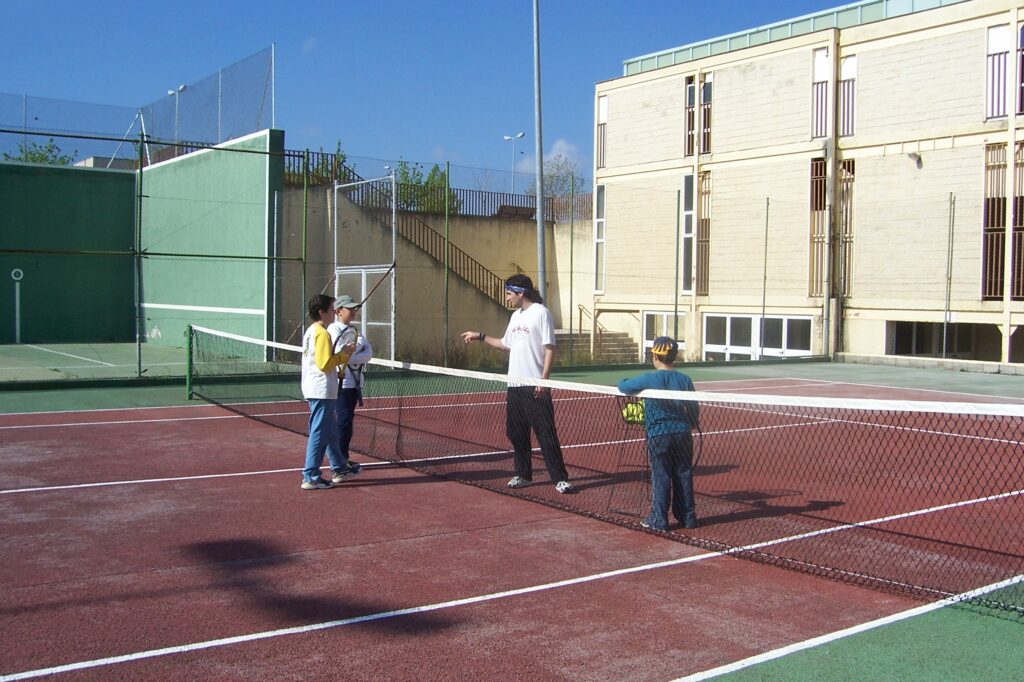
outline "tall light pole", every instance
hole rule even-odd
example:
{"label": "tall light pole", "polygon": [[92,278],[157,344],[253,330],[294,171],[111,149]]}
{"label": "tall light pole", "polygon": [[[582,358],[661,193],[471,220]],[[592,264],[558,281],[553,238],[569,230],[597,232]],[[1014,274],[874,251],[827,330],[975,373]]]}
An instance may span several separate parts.
{"label": "tall light pole", "polygon": [[541,108],[541,76],[539,0],[534,0],[533,5],[535,109],[536,199],[536,209],[535,213],[537,233],[538,289],[541,296],[544,300],[548,300],[547,293],[545,265],[546,261],[544,225],[544,190],[542,117]]}
{"label": "tall light pole", "polygon": [[187,87],[185,84],[181,84],[176,89],[167,91],[168,96],[173,95],[175,99],[174,118],[174,141],[178,143],[179,101],[179,96],[181,92],[185,91]]}
{"label": "tall light pole", "polygon": [[511,190],[511,194],[515,194],[514,185],[514,180],[516,159],[515,152],[515,145],[516,141],[524,136],[525,132],[520,132],[513,136],[505,135],[504,140],[512,142],[512,171]]}

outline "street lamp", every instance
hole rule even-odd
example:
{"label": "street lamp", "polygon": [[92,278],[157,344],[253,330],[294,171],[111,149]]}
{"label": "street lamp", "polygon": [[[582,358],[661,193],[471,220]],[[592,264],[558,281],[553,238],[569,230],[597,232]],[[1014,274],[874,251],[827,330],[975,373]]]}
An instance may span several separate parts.
{"label": "street lamp", "polygon": [[512,169],[511,192],[513,194],[515,193],[514,188],[515,162],[516,164],[515,147],[516,141],[524,136],[524,132],[520,132],[513,136],[505,135],[504,140],[512,142]]}
{"label": "street lamp", "polygon": [[179,110],[179,94],[186,90],[187,86],[185,84],[181,84],[176,89],[167,91],[168,96],[173,95],[175,98],[174,123],[174,141],[178,143],[178,132]]}

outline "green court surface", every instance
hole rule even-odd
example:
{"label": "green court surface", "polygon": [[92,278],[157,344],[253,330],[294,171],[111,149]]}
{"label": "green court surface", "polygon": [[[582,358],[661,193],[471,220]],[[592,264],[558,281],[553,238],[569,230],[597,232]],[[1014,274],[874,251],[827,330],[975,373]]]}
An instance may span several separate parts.
{"label": "green court surface", "polygon": [[[718,679],[787,681],[836,680],[1016,680],[1024,678],[1024,616],[972,606],[954,604],[842,637],[824,637],[805,648],[795,641],[794,651],[776,657],[770,652],[736,671],[722,671]],[[682,366],[681,370],[691,375],[702,390],[717,390],[713,383],[700,386],[702,382],[760,379],[778,379],[844,384],[859,397],[874,397],[885,387],[918,389],[914,398],[941,401],[959,401],[984,396],[1014,403],[1024,400],[1024,377],[821,362]],[[19,390],[15,387],[0,392],[0,413],[143,407],[187,404],[183,379],[155,385],[108,385],[76,387],[74,383],[56,383],[49,389]],[[90,346],[46,346],[45,350],[0,348],[0,356],[5,366],[17,363],[18,353],[67,354],[65,372],[74,366],[95,380],[108,377],[118,368],[132,368],[136,346],[129,344],[120,349],[120,357],[97,356]],[[648,370],[646,366],[605,368],[558,368],[552,378],[569,381],[610,384]],[[154,346],[144,347],[155,377],[164,369],[165,374],[181,374],[184,362],[183,351]],[[766,614],[765,618],[785,618],[785,614]],[[1020,528],[1006,528],[1007,533],[1020,533]]]}
{"label": "green court surface", "polygon": [[0,382],[34,382],[64,380],[99,380],[178,376],[183,377],[186,371],[186,349],[147,343],[137,345],[133,343],[102,343],[42,344],[0,345]]}
{"label": "green court surface", "polygon": [[717,677],[730,682],[811,682],[839,680],[981,681],[1020,680],[1024,666],[1024,621],[985,613],[962,606],[949,606],[938,610],[799,651],[768,661],[755,663],[744,669]]}

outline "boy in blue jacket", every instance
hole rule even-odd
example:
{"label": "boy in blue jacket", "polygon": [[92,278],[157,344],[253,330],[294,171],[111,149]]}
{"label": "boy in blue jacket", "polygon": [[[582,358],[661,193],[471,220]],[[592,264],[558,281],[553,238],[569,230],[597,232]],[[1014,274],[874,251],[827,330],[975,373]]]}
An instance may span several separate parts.
{"label": "boy in blue jacket", "polygon": [[[670,503],[674,517],[687,529],[697,528],[692,475],[693,443],[691,429],[699,425],[699,407],[696,401],[646,398],[644,402],[644,418],[647,436],[647,448],[651,468],[652,500],[652,511],[641,523],[644,527],[664,531],[668,526],[667,514]],[[623,394],[634,395],[648,388],[675,391],[693,391],[694,387],[690,377],[672,369],[679,349],[676,341],[668,337],[659,337],[654,340],[650,355],[656,371],[620,381],[618,388]]]}

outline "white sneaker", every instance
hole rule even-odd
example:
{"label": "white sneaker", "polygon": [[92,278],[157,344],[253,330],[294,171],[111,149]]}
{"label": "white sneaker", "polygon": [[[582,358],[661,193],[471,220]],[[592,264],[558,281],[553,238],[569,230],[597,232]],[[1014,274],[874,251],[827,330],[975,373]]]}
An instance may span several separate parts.
{"label": "white sneaker", "polygon": [[556,483],[555,488],[557,492],[565,494],[575,492],[574,488],[570,482],[564,480]]}
{"label": "white sneaker", "polygon": [[523,478],[519,476],[515,476],[507,483],[507,487],[515,489],[516,488],[521,488],[530,485],[531,481],[527,479]]}

